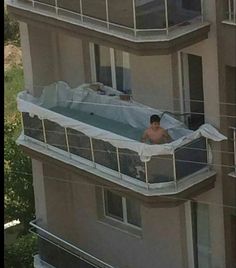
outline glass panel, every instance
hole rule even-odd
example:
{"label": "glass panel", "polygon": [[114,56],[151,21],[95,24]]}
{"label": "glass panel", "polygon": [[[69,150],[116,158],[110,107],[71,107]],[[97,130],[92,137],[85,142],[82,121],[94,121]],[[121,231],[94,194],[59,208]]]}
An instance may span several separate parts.
{"label": "glass panel", "polygon": [[128,53],[117,50],[115,50],[115,62],[116,76],[117,90],[121,91],[127,94],[131,94],[131,81],[130,70],[129,55]]}
{"label": "glass panel", "polygon": [[55,0],[37,0],[37,2],[38,2],[50,5],[55,6]]}
{"label": "glass panel", "polygon": [[67,131],[68,135],[69,148],[71,153],[82,157],[92,161],[91,150],[90,139],[85,135],[83,133],[73,129],[69,129],[68,127]]}
{"label": "glass panel", "polygon": [[80,1],[78,0],[69,0],[71,1],[65,0],[58,0],[57,3],[58,3],[58,7],[63,8],[67,10],[80,13]]}
{"label": "glass panel", "polygon": [[[183,0],[179,1],[181,0],[177,1],[175,0],[175,2],[182,2],[182,8],[188,10],[199,12],[201,11],[201,0],[190,0],[192,1],[187,0]],[[167,0],[169,1],[171,0]]]}
{"label": "glass panel", "polygon": [[37,0],[39,1],[35,1],[35,8],[37,8],[41,10],[51,12],[55,12],[55,0]]}
{"label": "glass panel", "polygon": [[119,26],[121,25],[115,24],[110,24],[109,29],[115,33],[121,34],[122,32],[125,35],[134,35],[134,30],[133,28],[129,29],[131,28],[126,28]]}
{"label": "glass panel", "polygon": [[173,167],[173,160],[172,156],[160,155],[158,156],[152,156],[151,160],[147,163],[148,182],[151,183],[157,183],[173,181],[174,180]]}
{"label": "glass panel", "polygon": [[169,26],[171,26],[185,22],[186,22],[196,17],[201,15],[201,0],[190,0],[192,1],[186,0],[168,0],[168,16]]}
{"label": "glass panel", "polygon": [[107,142],[101,141],[103,140],[93,139],[93,146],[95,162],[106,167],[117,171],[118,169],[116,152],[116,148]]}
{"label": "glass panel", "polygon": [[82,0],[82,13],[85,15],[93,17],[98,19],[105,20],[106,20],[106,1],[104,0]]}
{"label": "glass panel", "polygon": [[21,3],[32,5],[32,0],[21,0],[18,2],[23,2]]}
{"label": "glass panel", "polygon": [[135,152],[127,149],[123,149],[119,148],[119,154],[121,173],[122,173],[126,175],[142,181],[145,181],[145,167],[143,162],[141,162],[139,155]]}
{"label": "glass panel", "polygon": [[[74,249],[74,248],[51,236],[46,233],[43,233],[39,231],[36,231],[39,233],[40,237],[38,237],[38,246],[40,258],[43,262],[44,264],[45,262],[44,267],[69,267],[92,268],[96,268],[97,266],[88,263],[81,259],[76,256],[78,254],[78,250]],[[66,240],[72,244],[73,244],[73,241],[69,241],[69,238]],[[47,231],[52,232],[51,230],[47,230]],[[59,233],[58,236],[60,236]],[[57,245],[59,246],[54,246]]]}
{"label": "glass panel", "polygon": [[140,209],[140,205],[137,201],[132,199],[126,198],[127,215],[127,219],[128,223],[141,227],[141,220]]}
{"label": "glass panel", "polygon": [[114,23],[128,27],[132,28],[134,27],[133,8],[133,0],[128,0],[124,1],[123,0],[121,5],[120,1],[114,0],[108,0],[109,21],[110,22]]}
{"label": "glass panel", "polygon": [[40,141],[44,142],[43,130],[42,125],[42,121],[36,116],[32,117],[27,113],[22,113],[23,119],[24,129],[24,133],[25,135],[33,138]]}
{"label": "glass panel", "polygon": [[193,173],[207,166],[207,156],[206,143],[206,139],[202,137],[190,143],[183,146],[177,150],[176,150],[175,154],[176,162],[176,173],[177,179],[180,179]]}
{"label": "glass panel", "polygon": [[164,0],[135,0],[136,16],[136,21],[137,29],[159,29],[166,28],[165,11],[165,5]]}
{"label": "glass panel", "polygon": [[62,150],[67,151],[67,148],[65,134],[65,129],[56,123],[52,122],[48,120],[45,120],[45,129],[47,142],[48,144],[56,147]]}
{"label": "glass panel", "polygon": [[96,69],[97,81],[102,83],[105,85],[112,87],[111,67],[110,56],[110,49],[107,47],[95,45],[95,57]]}
{"label": "glass panel", "polygon": [[105,211],[106,215],[111,216],[117,219],[122,220],[123,220],[123,216],[122,201],[122,197],[110,191],[106,190],[105,192],[104,190],[105,200]]}

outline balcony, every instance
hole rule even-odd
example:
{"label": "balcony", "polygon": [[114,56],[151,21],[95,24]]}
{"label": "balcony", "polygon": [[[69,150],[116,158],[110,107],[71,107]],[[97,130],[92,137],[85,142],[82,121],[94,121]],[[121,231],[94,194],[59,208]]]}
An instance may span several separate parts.
{"label": "balcony", "polygon": [[236,0],[228,0],[226,1],[226,5],[225,20],[224,19],[223,23],[232,25],[236,25]]}
{"label": "balcony", "polygon": [[79,248],[73,244],[54,234],[50,231],[44,227],[40,226],[39,222],[36,220],[30,222],[31,227],[30,232],[38,236],[39,251],[39,255],[34,256],[34,263],[40,265],[34,267],[75,267],[94,268],[98,267],[105,268],[114,268],[112,266],[102,260]]}
{"label": "balcony", "polygon": [[[220,141],[226,138],[208,124],[204,125],[195,131],[188,130],[182,123],[167,114],[143,105],[132,100],[128,101],[121,100],[120,92],[105,86],[103,91],[98,90],[91,84],[86,84],[71,90],[65,82],[57,82],[45,88],[41,97],[37,99],[25,92],[21,92],[18,96],[18,108],[22,114],[23,132],[17,142],[24,147],[50,158],[50,157],[99,177],[104,181],[117,184],[146,196],[165,195],[173,195],[184,191],[211,178],[215,173],[212,169],[209,159],[209,139]],[[161,124],[167,131],[174,141],[161,145],[153,145],[141,143],[140,138],[149,121],[150,115],[155,113],[161,116]]]}
{"label": "balcony", "polygon": [[127,0],[122,2],[113,0],[82,0],[78,1],[56,0],[8,0],[7,4],[9,11],[15,15],[17,19],[31,22],[32,20],[58,27],[65,28],[69,31],[79,32],[80,36],[85,36],[93,42],[106,41],[108,46],[115,42],[115,43],[124,47],[128,45],[138,53],[147,53],[147,50],[151,50],[155,49],[155,53],[164,54],[169,54],[170,52],[195,43],[207,38],[210,24],[204,20],[202,1],[198,0],[191,2],[187,1],[159,0],[154,1],[150,0],[143,1],[135,0]]}

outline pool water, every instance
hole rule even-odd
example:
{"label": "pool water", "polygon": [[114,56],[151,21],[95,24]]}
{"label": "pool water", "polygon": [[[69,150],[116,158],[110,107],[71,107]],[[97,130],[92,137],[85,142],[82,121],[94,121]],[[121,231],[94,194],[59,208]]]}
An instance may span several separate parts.
{"label": "pool water", "polygon": [[53,111],[77,120],[84,123],[94,126],[98,128],[103,129],[122,136],[138,141],[140,141],[142,135],[145,129],[141,129],[135,128],[127,124],[122,123],[117,121],[105,118],[92,113],[91,114],[86,112],[75,110],[63,107],[57,107],[59,106],[49,109]]}

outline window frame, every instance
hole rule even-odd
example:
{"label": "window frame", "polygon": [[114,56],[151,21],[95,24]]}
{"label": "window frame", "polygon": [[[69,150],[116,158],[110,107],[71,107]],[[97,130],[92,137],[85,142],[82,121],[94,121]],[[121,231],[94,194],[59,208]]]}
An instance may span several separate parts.
{"label": "window frame", "polygon": [[[91,42],[89,43],[90,59],[91,75],[92,83],[94,83],[101,82],[97,80],[96,59],[95,61],[95,45],[101,46],[99,44],[91,43]],[[116,68],[115,53],[116,50],[113,48],[106,47],[109,48],[110,59],[111,67],[111,74],[112,88],[117,90]],[[128,62],[129,67],[130,69],[130,56],[128,52],[121,51],[122,53],[123,62]],[[121,90],[120,92],[122,92]]]}
{"label": "window frame", "polygon": [[[197,208],[198,204],[198,202],[189,200],[190,201],[185,202],[184,207],[185,213],[186,235],[187,256],[188,258],[187,263],[188,261],[188,267],[198,268],[200,267],[198,262],[201,252],[199,249],[199,245],[200,245],[198,240],[196,240],[196,236],[198,229],[196,222],[199,216]],[[207,204],[203,204],[207,207],[208,213],[208,229],[207,229],[209,233],[209,247],[207,250],[207,255],[209,259],[210,264],[210,268],[212,264],[212,249],[210,228],[210,216],[209,205]],[[200,201],[199,204],[201,204]]]}
{"label": "window frame", "polygon": [[[105,219],[110,219],[108,220],[113,221],[135,229],[140,231],[141,229],[142,231],[142,224],[140,221],[140,226],[136,225],[133,224],[128,222],[128,218],[127,203],[127,198],[112,191],[109,192],[111,192],[116,195],[119,195],[122,199],[122,208],[123,220],[120,220],[115,217],[112,217],[112,215],[107,215],[106,206],[107,201],[106,200],[106,191],[108,191],[110,190],[104,189],[102,189],[102,195],[103,211],[103,215]],[[140,219],[141,217],[141,212],[140,214]]]}

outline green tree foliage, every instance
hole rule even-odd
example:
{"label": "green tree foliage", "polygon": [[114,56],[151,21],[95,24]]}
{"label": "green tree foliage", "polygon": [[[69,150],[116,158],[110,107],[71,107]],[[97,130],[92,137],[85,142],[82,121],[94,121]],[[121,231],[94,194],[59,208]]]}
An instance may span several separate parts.
{"label": "green tree foliage", "polygon": [[[17,108],[16,99],[18,92],[22,90],[24,88],[23,69],[19,66],[14,66],[4,72],[4,116],[7,120],[9,123],[9,121],[14,122],[17,116],[18,118],[19,116],[19,112],[17,112]],[[18,127],[21,128],[21,126]]]}
{"label": "green tree foliage", "polygon": [[27,234],[17,239],[16,242],[4,248],[4,267],[7,268],[33,268],[33,255],[36,253],[37,249],[37,238],[36,236],[31,234]]}
{"label": "green tree foliage", "polygon": [[4,8],[4,44],[8,42],[15,43],[16,45],[20,45],[20,38],[19,29],[19,25],[17,21],[10,17],[5,7]]}
{"label": "green tree foliage", "polygon": [[4,120],[4,182],[5,186],[4,203],[4,208],[5,212],[4,217],[4,221],[7,222],[12,220],[19,219],[23,225],[24,229],[24,234],[28,232],[29,224],[28,226],[29,221],[33,219],[34,215],[34,198],[32,182],[32,171],[30,158],[26,157],[15,141],[15,131],[19,128],[20,124],[20,120],[16,119],[14,123]]}

